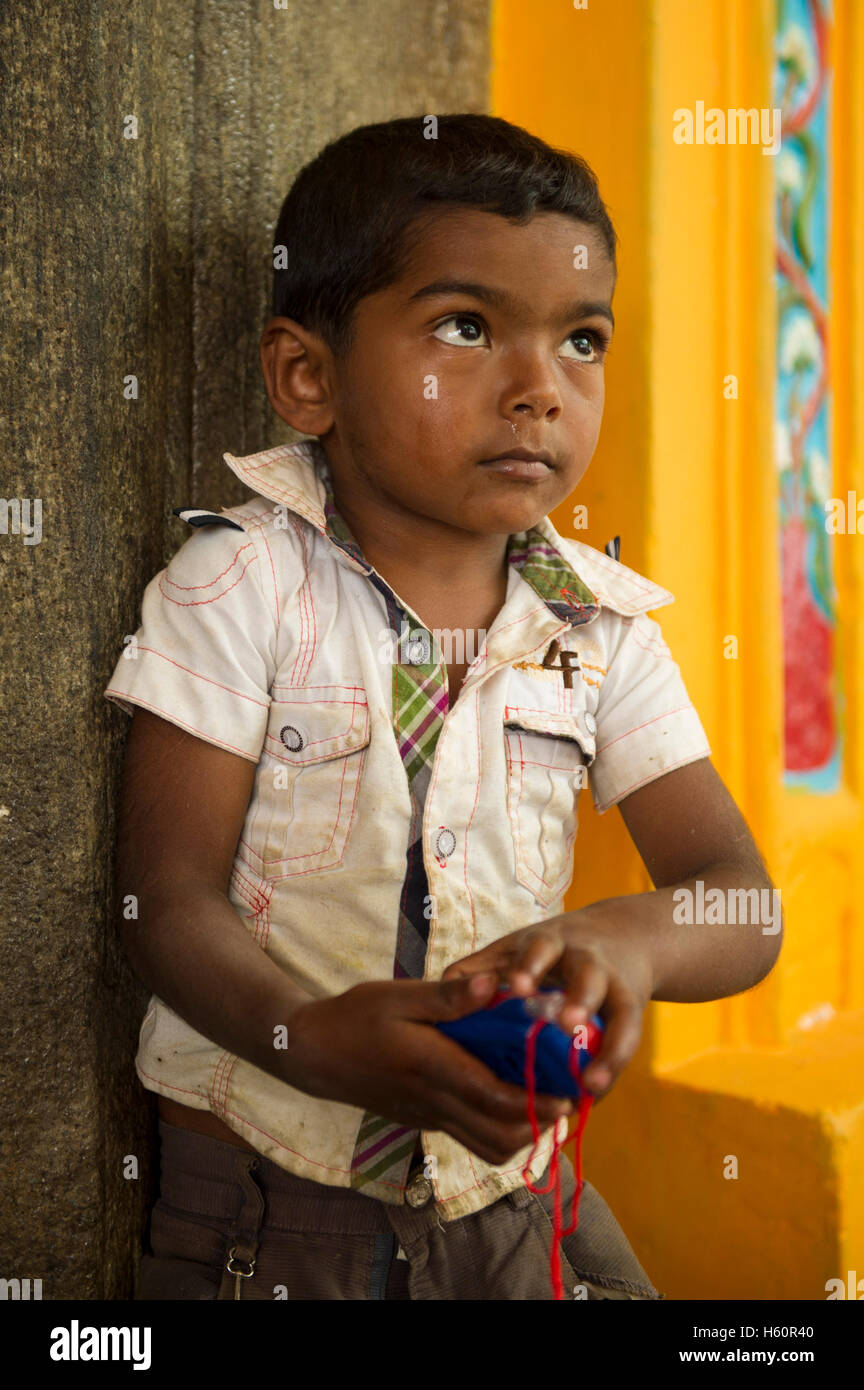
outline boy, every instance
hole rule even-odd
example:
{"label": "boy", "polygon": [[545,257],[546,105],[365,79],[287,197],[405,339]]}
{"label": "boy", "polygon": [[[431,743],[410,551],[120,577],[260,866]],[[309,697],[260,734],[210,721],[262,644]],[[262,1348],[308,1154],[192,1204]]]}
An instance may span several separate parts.
{"label": "boy", "polygon": [[[128,748],[117,862],[117,895],[137,899],[137,916],[121,928],[135,970],[153,991],[135,1063],[143,1085],[159,1094],[162,1176],[139,1298],[548,1299],[551,1196],[532,1193],[522,1173],[533,1147],[524,1089],[506,1084],[431,1025],[481,1008],[502,982],[524,996],[552,982],[566,993],[559,1021],[568,1031],[598,1010],[606,1022],[603,1049],[585,1075],[593,1094],[604,1096],[636,1050],[648,1000],[707,1000],[749,989],[773,967],[780,939],[749,924],[681,933],[673,918],[673,888],[696,877],[721,890],[771,886],[754,841],[711,763],[708,741],[657,624],[644,615],[673,595],[591,547],[559,536],[546,515],[573,493],[591,460],[600,427],[616,271],[615,234],[588,166],[505,121],[475,114],[363,126],[330,145],[295,179],[277,224],[273,316],[261,339],[261,362],[273,410],[304,437],[300,443],[225,461],[256,495],[218,514],[177,509],[196,529],[143,595],[142,623],[104,693],[134,715]],[[656,890],[563,912],[563,895],[572,879],[577,797],[587,769],[598,810],[618,804]],[[576,1232],[562,1242],[566,1296],[660,1299],[601,1196],[586,1182]],[[542,1139],[528,1173],[532,1187],[546,1187],[552,1143],[571,1102],[537,1096]],[[564,1161],[564,1212],[573,1193],[573,1171]]]}

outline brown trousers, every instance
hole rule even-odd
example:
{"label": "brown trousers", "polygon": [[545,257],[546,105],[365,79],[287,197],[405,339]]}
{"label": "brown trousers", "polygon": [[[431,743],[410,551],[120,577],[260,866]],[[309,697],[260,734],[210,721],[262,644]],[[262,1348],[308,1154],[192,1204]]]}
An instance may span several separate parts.
{"label": "brown trousers", "polygon": [[[552,1300],[550,1262],[554,1192],[540,1196],[521,1186],[480,1211],[449,1223],[440,1222],[431,1201],[424,1207],[389,1205],[353,1189],[332,1187],[296,1177],[266,1158],[159,1120],[162,1153],[160,1197],[152,1211],[150,1237],[153,1252],[143,1255],[135,1297],[139,1300]],[[560,1243],[564,1298],[657,1300],[664,1298],[653,1286],[600,1193],[585,1181],[580,1199],[578,1229]],[[561,1154],[562,1208],[566,1230],[574,1187],[573,1165]],[[548,1169],[536,1186],[548,1185]]]}

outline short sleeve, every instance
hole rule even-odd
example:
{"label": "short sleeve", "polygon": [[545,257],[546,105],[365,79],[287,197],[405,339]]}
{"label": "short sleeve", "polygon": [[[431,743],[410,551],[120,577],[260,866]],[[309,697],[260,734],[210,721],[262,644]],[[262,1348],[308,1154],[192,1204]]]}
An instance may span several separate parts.
{"label": "short sleeve", "polygon": [[634,617],[613,616],[618,631],[613,633],[606,675],[600,688],[596,713],[596,756],[590,768],[589,777],[594,805],[600,814],[638,788],[676,768],[712,754],[704,729],[686,689],[681,674],[657,623],[642,613]]}
{"label": "short sleeve", "polygon": [[142,599],[141,624],[134,635],[124,640],[124,649],[103,695],[130,715],[140,705],[202,739],[257,763],[264,743],[275,670],[277,618],[273,602],[264,595],[258,549],[249,533],[222,524],[198,527],[163,570],[148,583]]}

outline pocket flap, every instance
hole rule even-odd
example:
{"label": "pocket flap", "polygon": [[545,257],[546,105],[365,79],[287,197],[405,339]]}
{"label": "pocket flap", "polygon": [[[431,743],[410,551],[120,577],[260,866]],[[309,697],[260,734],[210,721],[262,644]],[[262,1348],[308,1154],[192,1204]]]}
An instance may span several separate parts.
{"label": "pocket flap", "polygon": [[504,713],[504,727],[553,738],[573,741],[581,747],[588,766],[594,760],[596,748],[594,718],[588,710],[561,712],[540,708],[506,705]]}
{"label": "pocket flap", "polygon": [[365,692],[357,688],[307,687],[294,691],[279,687],[279,694],[286,697],[271,700],[265,748],[272,757],[296,765],[311,764],[355,752],[367,746],[370,740],[370,716]]}

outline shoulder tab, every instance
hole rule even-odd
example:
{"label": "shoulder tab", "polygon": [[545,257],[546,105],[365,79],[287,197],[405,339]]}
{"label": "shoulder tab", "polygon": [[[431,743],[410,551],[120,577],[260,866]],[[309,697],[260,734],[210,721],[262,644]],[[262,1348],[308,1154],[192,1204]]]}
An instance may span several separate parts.
{"label": "shoulder tab", "polygon": [[173,514],[194,527],[200,527],[210,525],[223,525],[244,531],[243,526],[226,516],[204,510],[185,508],[173,508]]}

